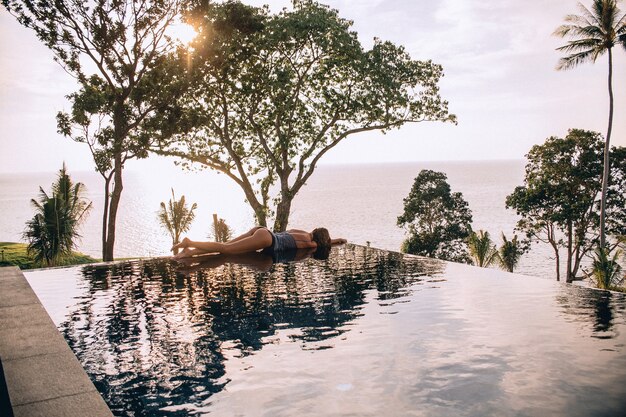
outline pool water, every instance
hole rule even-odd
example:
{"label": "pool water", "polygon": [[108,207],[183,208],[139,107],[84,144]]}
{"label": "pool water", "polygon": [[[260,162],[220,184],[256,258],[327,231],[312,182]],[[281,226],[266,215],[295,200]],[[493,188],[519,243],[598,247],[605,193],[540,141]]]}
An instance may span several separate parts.
{"label": "pool water", "polygon": [[112,410],[118,416],[507,416],[621,416],[626,412],[626,299],[623,295],[501,272],[350,245],[334,248],[328,261],[306,258],[279,265],[260,254],[226,258],[212,257],[199,264],[185,265],[162,259],[34,271],[25,275]]}

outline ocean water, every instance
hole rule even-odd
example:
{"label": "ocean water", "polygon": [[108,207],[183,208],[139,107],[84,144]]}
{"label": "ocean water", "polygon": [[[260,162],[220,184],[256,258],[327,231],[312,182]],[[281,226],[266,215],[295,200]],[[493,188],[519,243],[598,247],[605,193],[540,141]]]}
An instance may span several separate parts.
{"label": "ocean water", "polygon": [[[453,191],[461,191],[473,213],[473,228],[488,230],[498,244],[501,232],[512,237],[517,217],[514,212],[505,208],[505,199],[523,180],[524,161],[520,160],[502,161],[426,162],[380,164],[321,165],[293,202],[290,227],[308,229],[320,226],[326,226],[333,236],[343,237],[354,243],[397,251],[405,237],[404,231],[395,224],[403,208],[403,199],[408,195],[414,179],[422,168],[445,172]],[[194,239],[203,240],[208,239],[214,213],[225,219],[236,234],[243,232],[254,225],[253,216],[240,189],[225,176],[206,171],[190,172],[173,168],[164,172],[127,169],[124,174],[124,189],[118,218],[115,257],[157,256],[167,254],[171,241],[165,230],[158,225],[157,214],[160,202],[170,199],[172,187],[178,196],[184,195],[189,203],[197,202],[196,218],[188,235]],[[48,191],[56,172],[31,174],[0,174],[0,241],[21,241],[25,223],[33,214],[29,199],[37,197],[39,185]],[[103,198],[103,181],[96,172],[70,172],[72,179],[85,183],[88,196],[94,206],[82,229],[82,238],[78,245],[79,250],[95,257],[101,257],[101,222]],[[517,272],[549,278],[554,278],[554,264],[549,247],[536,245],[521,261]]]}

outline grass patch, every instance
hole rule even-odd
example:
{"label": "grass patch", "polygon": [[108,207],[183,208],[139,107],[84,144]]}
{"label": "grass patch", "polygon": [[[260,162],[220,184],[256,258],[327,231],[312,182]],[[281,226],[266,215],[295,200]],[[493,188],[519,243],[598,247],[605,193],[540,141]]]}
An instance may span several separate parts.
{"label": "grass patch", "polygon": [[[17,266],[21,269],[29,269],[47,266],[35,263],[33,259],[27,255],[27,244],[10,242],[0,242],[0,267],[5,266]],[[73,252],[71,256],[63,260],[58,266],[64,266],[99,262],[99,260],[78,252]]]}

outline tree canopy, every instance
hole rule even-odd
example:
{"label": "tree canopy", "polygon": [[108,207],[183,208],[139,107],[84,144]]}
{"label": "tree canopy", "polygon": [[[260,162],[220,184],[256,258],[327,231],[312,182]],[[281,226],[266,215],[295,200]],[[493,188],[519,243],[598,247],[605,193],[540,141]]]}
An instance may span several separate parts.
{"label": "tree canopy", "polygon": [[452,192],[444,173],[427,170],[422,170],[416,178],[409,194],[404,200],[404,212],[397,220],[398,225],[405,228],[409,234],[408,238],[404,241],[401,248],[403,252],[459,262],[470,262],[465,242],[471,230],[472,215],[468,205],[460,192]]}
{"label": "tree canopy", "polygon": [[384,133],[407,123],[427,121],[455,121],[455,117],[447,112],[447,102],[440,97],[438,83],[443,74],[442,67],[429,61],[413,60],[403,47],[377,39],[370,50],[364,49],[351,27],[352,22],[340,17],[337,11],[313,1],[296,0],[291,10],[286,9],[271,15],[267,9],[250,7],[234,1],[217,4],[198,3],[188,11],[187,18],[200,32],[187,56],[179,61],[190,65],[187,75],[191,87],[181,101],[181,119],[175,124],[179,131],[169,131],[163,126],[161,143],[153,150],[224,173],[241,187],[260,224],[266,225],[269,217],[275,216],[274,230],[286,230],[292,200],[312,175],[320,159],[344,139],[357,133],[376,130]]}
{"label": "tree canopy", "polygon": [[[508,208],[514,208],[521,217],[516,227],[534,240],[549,243],[555,252],[556,269],[557,279],[560,279],[560,249],[566,249],[566,278],[569,282],[576,277],[581,261],[592,249],[599,237],[599,204],[598,200],[602,187],[602,171],[603,139],[599,133],[576,129],[571,129],[565,138],[549,137],[543,145],[535,145],[527,155],[527,164],[525,170],[525,185],[517,187],[513,193],[507,197],[506,203]],[[610,235],[621,234],[625,226],[623,209],[626,203],[624,175],[623,148],[613,149],[614,161],[613,171],[615,180],[609,187],[610,204],[607,205],[607,229]]]}
{"label": "tree canopy", "polygon": [[[104,261],[112,260],[115,240],[116,216],[123,188],[122,173],[124,165],[129,159],[146,157],[152,135],[145,132],[144,125],[148,119],[158,113],[166,113],[173,100],[168,94],[175,92],[176,76],[168,71],[170,61],[165,58],[165,53],[173,48],[174,43],[167,36],[168,26],[179,16],[180,0],[117,1],[107,0],[88,2],[77,0],[60,0],[52,2],[27,0],[2,0],[2,4],[24,26],[33,30],[37,36],[54,54],[54,59],[79,83],[79,90],[67,97],[73,105],[70,113],[60,112],[57,117],[58,131],[78,142],[86,143],[92,154],[98,171],[105,181],[102,241]],[[168,90],[162,88],[161,81],[169,79]]]}

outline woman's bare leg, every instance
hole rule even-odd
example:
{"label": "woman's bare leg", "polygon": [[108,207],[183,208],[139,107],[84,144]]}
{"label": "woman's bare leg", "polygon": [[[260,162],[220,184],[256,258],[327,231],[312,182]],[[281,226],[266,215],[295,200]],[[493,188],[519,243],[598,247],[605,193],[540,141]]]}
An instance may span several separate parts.
{"label": "woman's bare leg", "polygon": [[258,229],[262,229],[266,228],[261,226],[258,226],[254,227],[245,233],[230,240],[225,243],[233,243],[239,241],[244,238],[252,236]]}
{"label": "woman's bare leg", "polygon": [[173,247],[173,249],[177,247],[188,248],[193,248],[198,251],[193,254],[206,253],[212,253],[233,254],[250,252],[266,248],[272,245],[272,234],[265,228],[257,228],[250,236],[240,236],[236,239],[225,243],[213,242],[200,242],[192,241],[186,238],[180,244]]}
{"label": "woman's bare leg", "polygon": [[178,259],[189,258],[195,256],[207,254],[208,252],[198,249],[184,248],[183,250],[176,255],[173,256],[173,259]]}
{"label": "woman's bare leg", "polygon": [[[245,233],[234,238],[224,243],[228,244],[232,243],[237,242],[245,238],[250,237],[259,229],[267,229],[261,226],[258,226],[251,229]],[[197,246],[195,246],[191,243],[220,243],[218,242],[193,242],[187,238],[184,238],[181,242],[176,245],[172,246],[171,250],[190,247],[200,248]],[[211,250],[206,253],[214,252]],[[213,247],[210,248],[213,249]]]}
{"label": "woman's bare leg", "polygon": [[171,247],[171,251],[175,251],[177,249],[183,249],[183,250],[189,246],[189,242],[191,242],[186,236],[180,243],[176,244]]}
{"label": "woman's bare leg", "polygon": [[265,228],[258,228],[253,232],[251,236],[244,237],[238,240],[229,242],[223,244],[220,253],[227,254],[237,254],[251,252],[267,248],[272,245],[272,235],[270,231]]}

